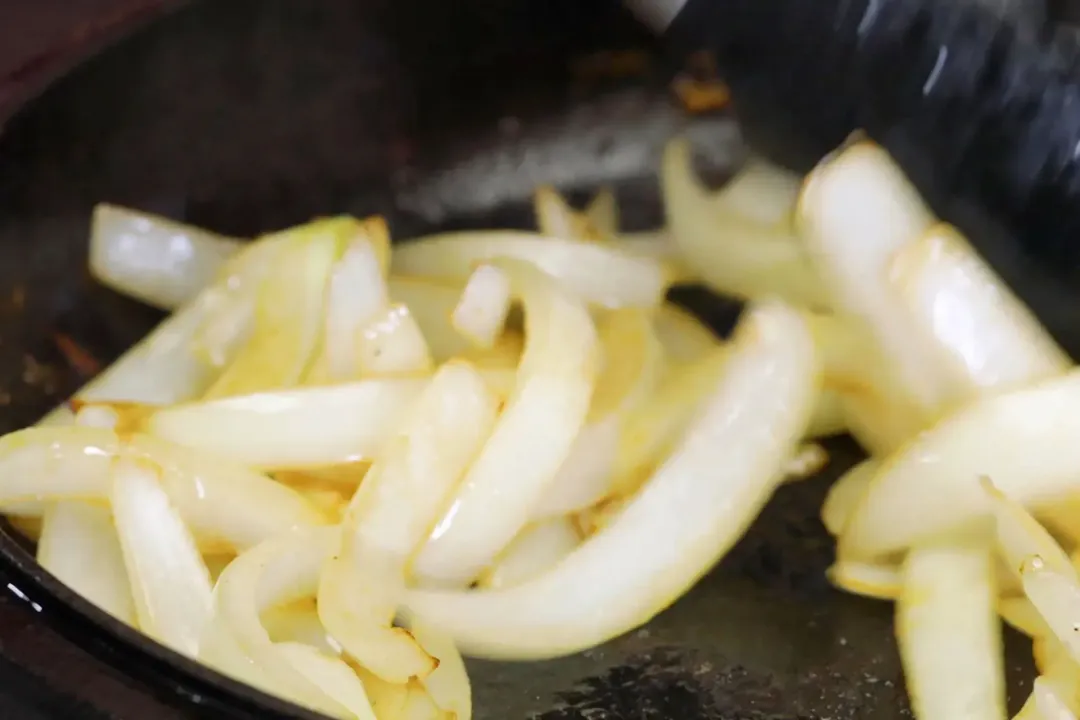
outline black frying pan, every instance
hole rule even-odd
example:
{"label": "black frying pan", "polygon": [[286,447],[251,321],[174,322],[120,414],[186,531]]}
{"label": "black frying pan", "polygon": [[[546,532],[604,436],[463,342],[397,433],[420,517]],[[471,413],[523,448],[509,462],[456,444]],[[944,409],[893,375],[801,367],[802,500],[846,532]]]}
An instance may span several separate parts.
{"label": "black frying pan", "polygon": [[[330,213],[386,214],[400,237],[448,227],[530,225],[527,198],[536,183],[551,182],[574,193],[614,183],[628,223],[644,228],[662,219],[654,175],[661,146],[671,134],[685,130],[695,139],[703,170],[719,181],[747,152],[735,122],[724,114],[689,119],[673,101],[667,83],[681,64],[614,2],[606,0],[308,0],[205,0],[185,4],[143,0],[0,2],[0,114],[11,114],[0,140],[0,431],[31,423],[83,380],[56,343],[58,334],[73,339],[107,362],[156,322],[158,315],[95,286],[85,274],[88,212],[99,201],[122,203],[229,233],[251,234]],[[816,515],[828,482],[858,456],[853,444],[839,441],[827,476],[783,489],[737,549],[690,594],[644,629],[586,654],[544,664],[471,664],[479,720],[522,718],[733,720],[817,718],[891,720],[907,713],[889,605],[848,597],[830,589],[823,576],[833,549]],[[209,673],[124,629],[57,586],[10,533],[0,540],[0,655],[23,667],[19,688],[49,687],[58,693],[52,717],[96,710],[121,718],[292,717],[295,710]],[[968,198],[944,193],[934,199],[947,216],[1019,252],[1008,228]],[[1008,634],[1011,703],[1023,702],[1032,675],[1028,642]],[[1075,318],[1062,299],[1026,282],[1039,265],[1024,264],[1024,275],[1008,275],[1024,296],[1042,298],[1044,318]],[[679,297],[720,329],[729,326],[735,308],[692,291]],[[761,81],[737,87],[748,127],[771,131],[767,110],[757,124]],[[132,36],[67,74],[33,100],[38,90],[97,46],[133,32]],[[644,63],[621,74],[600,54],[622,49],[646,54]],[[781,135],[758,134],[760,147],[793,164],[800,159]]]}

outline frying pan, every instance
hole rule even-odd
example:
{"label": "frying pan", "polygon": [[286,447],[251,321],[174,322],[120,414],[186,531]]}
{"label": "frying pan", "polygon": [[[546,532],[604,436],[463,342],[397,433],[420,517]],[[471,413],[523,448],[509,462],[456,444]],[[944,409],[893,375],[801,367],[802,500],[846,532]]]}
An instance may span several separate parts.
{"label": "frying pan", "polygon": [[[249,235],[331,213],[385,214],[399,238],[454,227],[529,225],[528,198],[535,184],[552,182],[575,196],[604,183],[616,187],[627,224],[644,229],[663,220],[655,176],[660,147],[675,132],[689,133],[706,176],[719,182],[747,155],[737,122],[725,114],[689,118],[673,100],[667,84],[681,65],[616,3],[608,0],[317,0],[82,0],[0,4],[0,316],[0,432],[33,422],[86,379],[61,349],[69,339],[109,362],[160,319],[157,314],[94,285],[85,272],[89,212],[97,201],[125,204],[232,234]],[[859,457],[854,444],[840,439],[829,447],[834,461],[822,477],[783,488],[738,547],[695,590],[643,629],[580,656],[529,664],[470,663],[478,720],[538,719],[885,720],[909,716],[893,635],[891,606],[841,595],[823,579],[833,549],[816,515],[828,483]],[[47,694],[42,717],[196,718],[309,718],[314,716],[209,672],[127,630],[66,590],[37,566],[17,535],[7,528],[0,543],[0,693]],[[1027,641],[1006,633],[1011,706],[1022,703],[1033,675]],[[1037,297],[1041,317],[1076,317],[1039,282],[1013,274],[1008,277],[1024,298]],[[719,329],[730,327],[736,307],[686,290],[678,297]],[[947,196],[934,199],[947,218],[1001,233],[979,210]]]}

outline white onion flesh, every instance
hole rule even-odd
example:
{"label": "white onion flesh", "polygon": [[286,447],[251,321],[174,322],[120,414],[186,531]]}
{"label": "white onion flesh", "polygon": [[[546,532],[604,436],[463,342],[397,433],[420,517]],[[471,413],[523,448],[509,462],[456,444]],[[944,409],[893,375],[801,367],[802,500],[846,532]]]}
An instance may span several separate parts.
{"label": "white onion flesh", "polygon": [[904,566],[904,584],[896,612],[897,636],[914,711],[920,720],[1002,720],[1006,717],[1003,661],[999,620],[994,604],[994,568],[988,547],[949,544],[941,547],[928,546],[912,549]]}
{"label": "white onion flesh", "polygon": [[121,457],[113,467],[111,501],[125,566],[131,581],[135,609],[140,630],[175,650],[193,657],[197,656],[201,639],[211,619],[213,610],[212,591],[209,573],[193,538],[159,481],[161,470],[144,461]]}
{"label": "white onion flesh", "polygon": [[571,451],[575,437],[584,425],[598,368],[598,341],[594,324],[583,304],[564,292],[551,277],[527,264],[506,260],[494,261],[510,278],[516,295],[522,298],[525,310],[526,342],[515,389],[489,440],[470,468],[452,504],[433,531],[429,541],[417,558],[414,570],[420,578],[444,583],[469,584],[492,562],[499,551],[528,523],[535,502],[542,496]]}
{"label": "white onion flesh", "polygon": [[135,611],[123,555],[111,513],[108,507],[77,502],[64,502],[51,505],[44,513],[42,533],[38,543],[37,556],[38,562],[58,579],[95,605],[128,625],[136,626]]}
{"label": "white onion flesh", "polygon": [[572,552],[581,543],[581,539],[571,520],[560,517],[531,525],[522,531],[494,563],[478,580],[478,587],[489,589],[499,589],[513,586],[537,576],[554,566]]}
{"label": "white onion flesh", "polygon": [[523,659],[561,656],[589,647],[643,624],[693,584],[737,541],[781,479],[783,459],[793,450],[811,414],[818,373],[811,336],[801,317],[780,305],[765,304],[750,312],[738,333],[725,374],[706,401],[704,410],[678,449],[617,518],[550,571],[514,587],[496,591],[411,591],[406,602],[411,615],[448,633],[463,651],[482,656]]}
{"label": "white onion flesh", "polygon": [[477,264],[501,258],[530,262],[556,279],[571,292],[585,301],[607,307],[656,307],[661,303],[671,280],[671,271],[658,261],[622,251],[611,245],[546,237],[524,232],[494,231],[434,235],[396,247],[391,268],[396,274],[465,280]]}
{"label": "white onion flesh", "polygon": [[452,314],[452,323],[459,332],[477,346],[485,348],[492,347],[503,330],[512,304],[511,286],[509,280],[498,268],[488,265],[481,265],[471,275]]}
{"label": "white onion flesh", "polygon": [[153,413],[145,422],[146,432],[182,446],[206,452],[257,468],[270,469],[308,468],[373,459],[380,453],[390,435],[427,384],[424,379],[372,379],[341,385],[264,392],[170,406]]}
{"label": "white onion flesh", "polygon": [[810,263],[804,248],[790,231],[738,215],[728,206],[712,197],[694,174],[691,163],[689,143],[683,139],[670,142],[664,154],[662,174],[662,188],[669,227],[685,263],[707,285],[718,292],[743,298],[777,295],[798,304],[824,308],[826,301],[821,282]]}

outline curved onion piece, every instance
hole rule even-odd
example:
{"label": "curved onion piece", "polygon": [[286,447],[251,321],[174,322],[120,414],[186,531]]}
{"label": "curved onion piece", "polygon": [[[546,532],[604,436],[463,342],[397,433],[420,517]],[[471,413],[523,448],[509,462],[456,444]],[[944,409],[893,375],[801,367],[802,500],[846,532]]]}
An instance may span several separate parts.
{"label": "curved onion piece", "polygon": [[438,667],[422,681],[425,688],[434,703],[444,712],[450,714],[452,720],[471,720],[472,714],[471,686],[464,661],[457,649],[449,638],[434,629],[421,624],[414,624],[409,628],[417,642],[424,648],[427,653],[438,660]]}
{"label": "curved onion piece", "polygon": [[1043,720],[1076,720],[1076,716],[1070,708],[1058,694],[1051,681],[1044,677],[1040,677],[1035,680],[1033,695],[1036,707]]}
{"label": "curved onion piece", "polygon": [[538,519],[559,517],[583,510],[599,502],[610,492],[621,443],[621,419],[625,414],[647,401],[657,386],[664,366],[663,350],[654,332],[652,319],[644,312],[632,307],[608,312],[598,323],[603,362],[592,396],[587,425],[577,437],[566,460],[534,509],[531,518]]}
{"label": "curved onion piece", "polygon": [[811,443],[800,446],[786,464],[784,469],[785,481],[797,481],[811,478],[828,465],[829,455],[825,448],[815,443]]}
{"label": "curved onion piece", "polygon": [[326,631],[318,615],[314,598],[268,608],[260,614],[260,620],[273,643],[299,643],[311,646],[333,656],[341,655],[343,649]]}
{"label": "curved onion piece", "polygon": [[580,544],[581,539],[573,523],[565,518],[556,518],[532,525],[523,530],[499,557],[495,564],[481,575],[477,583],[478,587],[488,589],[500,589],[513,586],[537,576],[557,564]]}
{"label": "curved onion piece", "polygon": [[884,150],[868,142],[850,146],[816,169],[808,178],[798,205],[799,221],[806,241],[831,294],[832,305],[845,311],[860,332],[867,332],[880,350],[875,357],[864,356],[866,362],[879,364],[883,371],[892,371],[892,380],[915,402],[913,431],[950,398],[949,378],[941,371],[933,345],[917,341],[926,335],[904,308],[898,295],[885,290],[891,256],[909,242],[919,239],[935,220],[911,185]]}
{"label": "curved onion piece", "polygon": [[342,548],[329,560],[321,577],[318,598],[319,615],[327,629],[353,658],[384,681],[405,683],[412,677],[423,678],[435,668],[431,659],[406,631],[391,626],[404,590],[408,562],[448,504],[456,484],[491,433],[496,421],[497,402],[475,370],[463,362],[444,364],[419,401],[401,435],[395,438],[385,456],[376,461],[354,496],[342,524]]}
{"label": "curved onion piece", "polygon": [[974,388],[983,392],[992,389],[996,392],[1027,386],[1033,382],[1062,374],[1072,366],[1070,359],[1030,312],[953,227],[938,223],[919,240],[900,251],[892,261],[891,282],[914,317],[931,335],[945,360]]}
{"label": "curved onion piece", "polygon": [[104,502],[110,495],[110,472],[112,460],[118,453],[120,444],[116,434],[107,429],[79,426],[59,426],[32,428],[11,433],[0,438],[0,507],[29,501],[80,500]]}
{"label": "curved onion piece", "polygon": [[512,304],[511,288],[509,280],[498,268],[488,265],[481,265],[471,275],[452,314],[452,323],[455,329],[474,344],[484,348],[492,348],[503,330]]}
{"label": "curved onion piece", "polygon": [[664,350],[666,357],[677,363],[694,361],[711,352],[721,344],[719,337],[707,326],[689,312],[667,301],[658,309],[654,320],[656,336]]}
{"label": "curved onion piece", "polygon": [[428,382],[422,379],[373,379],[339,385],[264,392],[172,406],[157,411],[144,422],[146,432],[179,445],[215,454],[252,467],[268,469],[295,469],[339,464],[375,458]]}
{"label": "curved onion piece", "polygon": [[210,454],[196,453],[150,436],[140,434],[127,438],[124,452],[153,463],[161,468],[160,482],[186,523],[200,540],[201,547],[216,543],[224,550],[243,551],[292,528],[325,525],[329,520],[300,494],[290,488],[248,468]]}
{"label": "curved onion piece", "polygon": [[626,414],[621,421],[620,443],[613,485],[614,494],[627,495],[634,492],[650,471],[671,451],[722,374],[730,351],[729,347],[717,345],[710,354],[690,363],[672,367],[650,398]]}
{"label": "curved onion piece", "polygon": [[422,684],[412,681],[408,686],[409,692],[400,716],[401,720],[447,720],[446,716],[435,703],[433,699]]}
{"label": "curved onion piece", "polygon": [[605,186],[596,192],[592,199],[584,209],[583,214],[597,231],[606,237],[614,235],[618,232],[620,225],[620,218],[618,204],[614,191],[609,186]]}
{"label": "curved onion piece", "polygon": [[[563,196],[551,186],[541,186],[535,191],[533,204],[538,228],[541,234],[549,237],[585,241],[600,241],[611,235],[601,230],[593,222],[588,213],[577,211],[569,205]],[[595,211],[602,213],[608,212],[605,208],[601,207]],[[612,205],[614,200],[612,195]]]}
{"label": "curved onion piece", "polygon": [[103,203],[95,207],[91,223],[89,262],[91,272],[99,282],[143,302],[165,310],[170,310],[186,302],[214,281],[222,264],[241,247],[241,242],[154,215]]}
{"label": "curved onion piece", "polygon": [[361,374],[369,376],[414,375],[428,374],[432,369],[432,357],[419,326],[405,305],[391,305],[362,329],[358,339],[359,370]]}
{"label": "curved onion piece", "polygon": [[564,292],[550,276],[530,265],[516,261],[495,260],[496,265],[507,274],[525,309],[526,343],[515,388],[487,444],[471,466],[449,511],[443,516],[417,560],[414,570],[419,577],[444,583],[466,585],[480,573],[529,521],[534,505],[551,484],[573,447],[573,442],[585,423],[598,367],[598,342],[595,327],[584,305]]}
{"label": "curved onion piece", "polygon": [[832,536],[840,536],[849,518],[880,466],[880,461],[870,458],[851,468],[832,485],[821,508],[822,523]]}
{"label": "curved onion piece", "polygon": [[838,588],[850,593],[874,599],[893,600],[900,596],[903,584],[903,579],[899,568],[893,565],[867,563],[840,559],[827,571],[828,579]]}
{"label": "curved onion piece", "polygon": [[753,158],[747,162],[731,180],[724,185],[716,195],[716,202],[721,203],[757,222],[772,225],[790,227],[802,181],[800,176],[759,158]]}
{"label": "curved onion piece", "polygon": [[824,289],[801,244],[789,231],[742,216],[734,209],[716,200],[701,183],[694,173],[691,162],[691,147],[685,139],[670,141],[664,154],[661,180],[668,225],[686,264],[711,288],[721,293],[742,298],[776,295],[798,304],[821,307],[826,304]]}
{"label": "curved onion piece", "polygon": [[349,717],[348,711],[278,652],[260,618],[267,609],[315,595],[323,563],[330,555],[339,536],[338,528],[305,528],[280,535],[241,554],[223,572],[214,590],[214,620],[199,658],[228,674],[255,685],[266,691],[335,717]]}
{"label": "curved onion piece", "polygon": [[119,458],[113,468],[111,500],[116,529],[132,591],[138,624],[143,632],[179,652],[197,657],[200,641],[213,613],[212,590],[209,573],[191,534],[159,483],[160,469],[142,460],[131,458]]}
{"label": "curved onion piece", "polygon": [[981,482],[984,489],[990,497],[996,524],[998,546],[1007,567],[1019,578],[1023,563],[1030,557],[1039,556],[1048,568],[1068,576],[1077,577],[1076,572],[1069,557],[1042,525],[1020,505],[1012,501],[999,491],[988,478],[983,478]]}
{"label": "curved onion piece", "polygon": [[1076,629],[1080,624],[1080,586],[1074,577],[1063,575],[1053,570],[1037,556],[1025,562],[1021,570],[1024,589],[1025,593],[1056,637],[1068,650],[1074,661],[1080,661],[1080,641]]}
{"label": "curved onion piece", "polygon": [[1073,440],[1080,435],[1080,370],[1031,388],[981,400],[948,417],[914,439],[890,458],[873,478],[840,539],[840,553],[866,557],[903,549],[928,538],[948,532],[992,512],[990,501],[978,479],[988,475],[1001,492],[1025,506],[1038,507],[1075,492],[1080,478],[1080,445]]}
{"label": "curved onion piece", "polygon": [[696,582],[735,543],[781,481],[782,463],[794,448],[811,414],[818,378],[812,338],[799,314],[780,304],[765,303],[751,310],[737,331],[724,377],[709,393],[700,414],[673,455],[615,519],[550,571],[514,587],[497,591],[410,591],[406,604],[411,615],[449,634],[464,652],[490,657],[523,659],[562,656],[598,644],[646,622]]}
{"label": "curved onion piece", "polygon": [[205,396],[209,399],[244,394],[271,388],[291,387],[299,383],[314,355],[322,329],[328,283],[342,245],[342,227],[338,221],[326,220],[289,231],[280,241],[283,246],[260,282],[251,335],[243,344]]}
{"label": "curved onion piece", "polygon": [[315,362],[315,368],[322,368],[322,373],[315,369],[310,370],[306,379],[311,384],[314,376],[322,375],[319,380],[338,382],[357,379],[360,372],[359,343],[362,330],[387,311],[389,304],[388,291],[375,247],[366,238],[353,240],[337,262],[329,279],[321,355]]}
{"label": "curved onion piece", "polygon": [[275,643],[275,650],[283,656],[300,673],[324,692],[347,709],[348,713],[342,716],[350,720],[376,720],[376,716],[369,700],[363,684],[356,674],[344,661],[333,655],[328,654],[313,646],[300,643]]}
{"label": "curved onion piece", "polygon": [[123,555],[110,510],[106,507],[77,502],[64,502],[51,505],[45,512],[42,531],[37,550],[37,561],[58,579],[86,599],[128,625],[136,625],[135,610]]}
{"label": "curved onion piece", "polygon": [[453,326],[452,315],[462,296],[462,285],[458,281],[436,278],[392,276],[387,280],[391,301],[406,306],[420,328],[435,362],[442,362],[451,358],[463,356],[474,348],[473,343]]}
{"label": "curved onion piece", "polygon": [[1030,637],[1037,639],[1049,637],[1052,641],[1052,632],[1036,609],[1026,597],[1006,597],[998,600],[998,612],[1004,621],[1018,631]]}
{"label": "curved onion piece", "polygon": [[815,408],[814,415],[806,432],[806,438],[825,438],[841,434],[847,431],[847,421],[844,406],[844,398],[837,392],[824,388],[819,395]]}
{"label": "curved onion piece", "polygon": [[969,546],[951,545],[914,548],[909,554],[903,568],[904,584],[897,604],[896,621],[897,637],[909,693],[916,716],[926,720],[952,720],[956,718],[1005,719],[1006,714],[1003,662],[1000,626],[994,604],[994,568],[990,552],[980,544]]}
{"label": "curved onion piece", "polygon": [[475,231],[431,236],[395,247],[391,269],[397,274],[466,280],[477,264],[497,258],[516,259],[534,264],[584,301],[608,307],[634,306],[639,307],[656,307],[662,302],[672,276],[671,270],[658,261],[625,252],[613,245],[552,238],[520,231]]}

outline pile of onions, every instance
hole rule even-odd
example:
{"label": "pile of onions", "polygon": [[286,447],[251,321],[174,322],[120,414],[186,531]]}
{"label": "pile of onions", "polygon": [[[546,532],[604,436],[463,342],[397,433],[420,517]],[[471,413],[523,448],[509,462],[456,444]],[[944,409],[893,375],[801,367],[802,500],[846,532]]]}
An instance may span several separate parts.
{"label": "pile of onions", "polygon": [[[582,212],[547,187],[535,194],[539,233],[518,230],[447,233],[393,246],[381,219],[325,218],[245,243],[133,211],[102,204],[95,213],[89,257],[99,282],[172,313],[160,326],[40,425],[0,438],[0,511],[41,521],[37,556],[44,567],[105,611],[174,649],[256,687],[334,717],[385,720],[467,720],[473,703],[462,655],[514,660],[549,658],[582,651],[640,626],[674,602],[725,555],[783,481],[813,474],[827,459],[812,439],[850,431],[871,456],[836,483],[821,511],[824,524],[839,540],[831,581],[848,591],[897,601],[897,630],[914,709],[922,720],[1005,718],[999,615],[1032,635],[1041,672],[1023,717],[1071,718],[1080,704],[1080,578],[1069,555],[1080,543],[1069,501],[1080,489],[1080,453],[1071,437],[1080,409],[1080,380],[1067,357],[955,230],[936,221],[886,154],[865,141],[843,148],[805,181],[756,160],[718,191],[707,190],[692,171],[689,145],[676,139],[666,151],[661,175],[668,227],[645,234],[620,233],[615,197],[604,191]],[[724,341],[664,298],[672,285],[693,282],[748,303],[732,338]]]}

